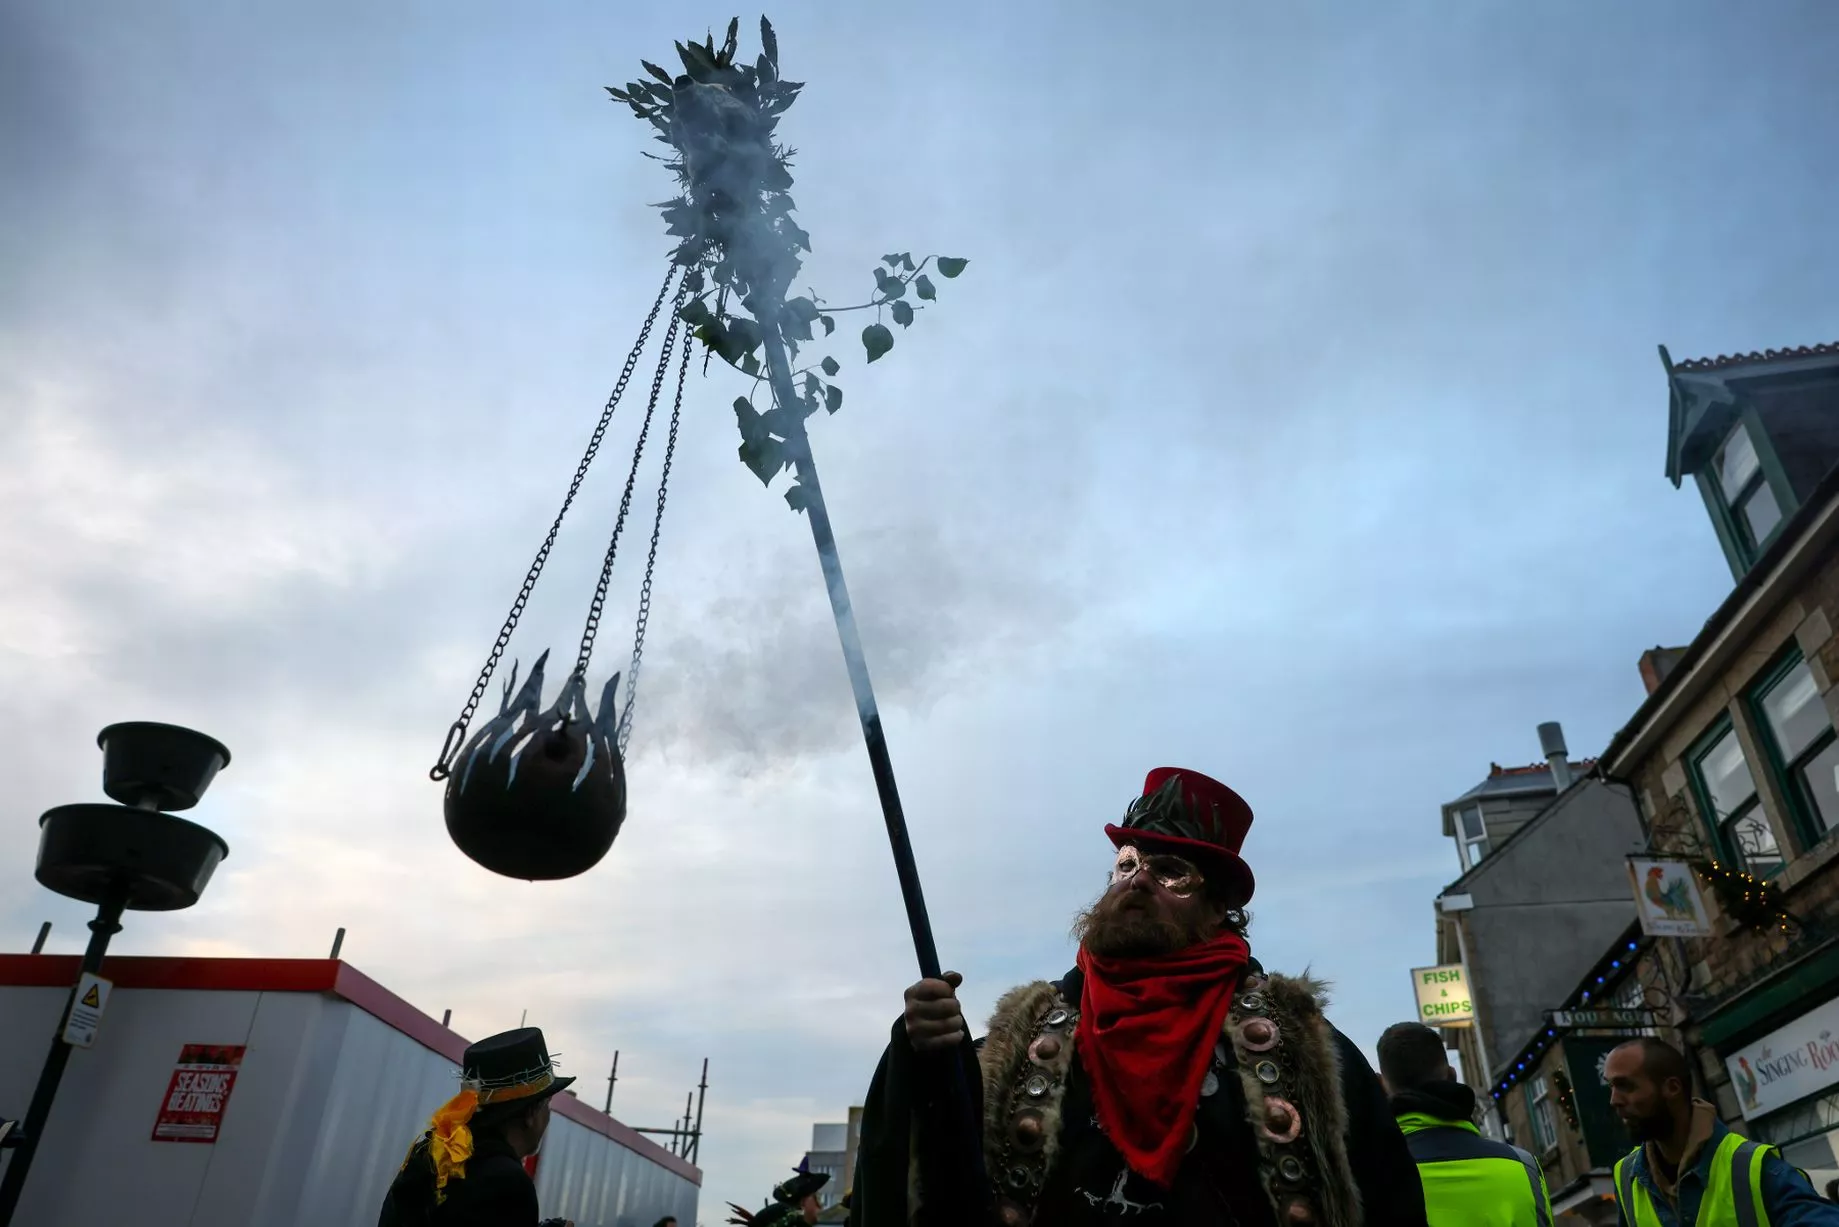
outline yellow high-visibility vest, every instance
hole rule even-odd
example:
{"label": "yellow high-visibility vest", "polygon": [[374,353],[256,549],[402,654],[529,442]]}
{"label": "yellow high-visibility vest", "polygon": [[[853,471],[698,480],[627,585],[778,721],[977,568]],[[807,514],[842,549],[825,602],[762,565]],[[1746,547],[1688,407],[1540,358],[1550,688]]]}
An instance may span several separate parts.
{"label": "yellow high-visibility vest", "polygon": [[[1706,1186],[1695,1223],[1684,1227],[1771,1227],[1764,1201],[1762,1174],[1765,1157],[1775,1152],[1775,1148],[1727,1132],[1714,1151],[1708,1167]],[[1634,1178],[1633,1159],[1641,1153],[1639,1147],[1617,1162],[1613,1172],[1623,1221],[1633,1227],[1664,1227],[1646,1186]]]}

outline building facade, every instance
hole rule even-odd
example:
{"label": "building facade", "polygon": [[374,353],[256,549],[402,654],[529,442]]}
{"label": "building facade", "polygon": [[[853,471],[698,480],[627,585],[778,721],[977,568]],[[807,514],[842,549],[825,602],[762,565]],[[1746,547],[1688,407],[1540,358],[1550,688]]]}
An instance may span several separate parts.
{"label": "building facade", "polygon": [[1704,888],[1710,933],[1664,941],[1663,958],[1678,972],[1684,1031],[1706,1094],[1750,1135],[1779,1145],[1817,1179],[1839,1175],[1839,1043],[1839,840],[1839,688],[1839,433],[1839,345],[1667,365],[1672,394],[1667,475],[1696,481],[1737,583],[1687,647],[1649,652],[1640,665],[1651,694],[1603,756],[1602,773],[1637,797],[1651,854],[1687,862]]}
{"label": "building facade", "polygon": [[852,1108],[847,1123],[819,1123],[813,1125],[811,1148],[804,1157],[803,1164],[810,1172],[829,1176],[828,1181],[817,1194],[821,1211],[839,1207],[852,1182],[855,1150],[858,1142],[862,1108]]}
{"label": "building facade", "polygon": [[[1437,898],[1437,962],[1464,966],[1473,1014],[1471,1024],[1443,1028],[1448,1044],[1459,1053],[1465,1079],[1479,1090],[1499,1078],[1507,1062],[1545,1028],[1544,1012],[1576,983],[1635,916],[1622,859],[1641,842],[1639,822],[1625,791],[1612,788],[1592,773],[1593,761],[1571,764],[1558,724],[1539,728],[1547,762],[1524,768],[1493,767],[1488,778],[1443,808],[1444,832],[1455,841],[1462,872]],[[1499,1116],[1486,1123],[1499,1135]]]}
{"label": "building facade", "polygon": [[1644,935],[1640,923],[1632,923],[1603,950],[1581,979],[1543,1014],[1543,1028],[1519,1051],[1509,1055],[1489,1093],[1505,1119],[1510,1139],[1536,1156],[1544,1169],[1558,1223],[1610,1227],[1617,1222],[1612,1172],[1615,1162],[1630,1149],[1626,1133],[1610,1107],[1604,1062],[1613,1048],[1631,1038],[1651,1034],[1681,1044],[1678,983],[1663,944]]}
{"label": "building facade", "polygon": [[[139,1227],[302,1227],[375,1222],[388,1186],[433,1111],[456,1093],[465,1040],[339,960],[108,958],[101,973],[113,983],[93,1046],[74,1051],[23,1193],[16,1222],[43,1227],[79,1227],[130,1222]],[[541,1211],[589,1227],[649,1227],[666,1214],[693,1224],[702,1174],[695,1166],[576,1098],[571,1089],[553,1098],[553,1117],[533,1167]],[[9,1116],[22,1114],[80,968],[74,956],[0,955],[0,1034],[20,1039],[0,1052],[0,1104]],[[186,1093],[209,1081],[211,1093]]]}

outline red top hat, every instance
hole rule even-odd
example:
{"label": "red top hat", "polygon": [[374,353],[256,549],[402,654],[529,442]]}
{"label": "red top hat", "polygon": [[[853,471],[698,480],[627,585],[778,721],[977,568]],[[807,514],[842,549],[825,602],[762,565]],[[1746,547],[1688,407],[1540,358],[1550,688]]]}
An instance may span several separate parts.
{"label": "red top hat", "polygon": [[1164,766],[1149,771],[1140,797],[1129,806],[1122,826],[1108,824],[1105,829],[1115,846],[1134,845],[1147,851],[1168,853],[1192,860],[1222,889],[1225,899],[1235,907],[1250,901],[1256,884],[1251,870],[1239,853],[1254,816],[1247,803],[1229,787],[1198,772]]}

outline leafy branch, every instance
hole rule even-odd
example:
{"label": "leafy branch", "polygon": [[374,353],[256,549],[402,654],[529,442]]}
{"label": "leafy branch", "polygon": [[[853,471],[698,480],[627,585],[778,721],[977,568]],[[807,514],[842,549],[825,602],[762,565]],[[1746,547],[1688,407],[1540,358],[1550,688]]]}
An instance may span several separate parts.
{"label": "leafy branch", "polygon": [[[895,336],[883,317],[904,330],[938,295],[928,269],[949,280],[963,273],[967,260],[929,255],[916,262],[908,251],[884,256],[871,272],[876,286],[866,301],[836,308],[815,293],[788,298],[789,289],[811,247],[810,237],[793,219],[791,164],[796,152],[776,140],[777,124],[804,87],[780,75],[778,43],[769,21],[761,17],[759,55],[750,62],[738,56],[739,18],[731,21],[719,48],[710,34],[703,42],[676,43],[681,74],[641,60],[646,78],[606,90],[655,130],[653,138],[671,149],[661,160],[679,181],[680,195],[657,205],[676,244],[670,260],[685,269],[686,299],[678,314],[709,353],[755,381],[754,390],[735,402],[742,460],[765,484],[794,463],[803,444],[804,421],[821,409],[833,414],[842,407],[843,391],[832,381],[842,364],[833,356],[793,369],[800,348],[834,336],[837,313],[872,310],[876,319],[860,332],[867,364],[890,352]],[[773,390],[773,408],[756,411],[750,397],[763,378]],[[796,511],[806,504],[796,483],[785,496]]]}

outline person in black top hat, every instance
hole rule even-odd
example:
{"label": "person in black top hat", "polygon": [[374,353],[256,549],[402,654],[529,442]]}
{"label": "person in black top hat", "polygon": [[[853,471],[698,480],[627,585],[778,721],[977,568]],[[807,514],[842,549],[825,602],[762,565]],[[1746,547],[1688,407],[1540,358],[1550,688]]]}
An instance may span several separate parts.
{"label": "person in black top hat", "polygon": [[828,1174],[809,1172],[808,1157],[795,1169],[792,1177],[774,1187],[769,1204],[761,1210],[749,1212],[731,1203],[729,1207],[734,1213],[727,1222],[738,1227],[791,1227],[795,1224],[811,1225],[817,1222],[820,1210],[816,1194],[828,1181]]}
{"label": "person in black top hat", "polygon": [[805,1224],[815,1224],[821,1211],[817,1196],[818,1191],[827,1183],[829,1176],[823,1173],[812,1173],[809,1169],[809,1159],[803,1159],[792,1177],[775,1187],[772,1197],[775,1203],[793,1206],[799,1211]]}
{"label": "person in black top hat", "polygon": [[480,1040],[465,1050],[460,1092],[433,1115],[428,1130],[415,1142],[390,1188],[380,1214],[379,1227],[572,1227],[559,1218],[539,1222],[535,1187],[522,1162],[536,1152],[550,1120],[550,1099],[576,1079],[557,1076],[540,1028],[522,1028]]}

